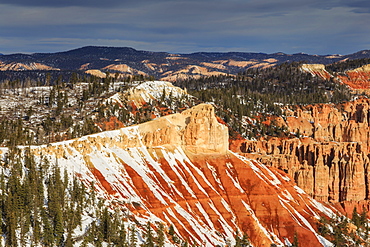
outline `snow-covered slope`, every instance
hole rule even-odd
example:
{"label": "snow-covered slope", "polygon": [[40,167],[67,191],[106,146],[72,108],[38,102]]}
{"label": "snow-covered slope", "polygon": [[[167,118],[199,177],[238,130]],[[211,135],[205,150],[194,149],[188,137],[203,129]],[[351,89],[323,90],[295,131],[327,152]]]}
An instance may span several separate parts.
{"label": "snow-covered slope", "polygon": [[177,234],[182,238],[201,246],[209,246],[224,245],[229,242],[233,243],[236,232],[246,232],[254,246],[270,246],[271,242],[281,246],[285,243],[292,242],[295,233],[304,241],[306,246],[331,245],[317,233],[315,223],[320,215],[332,216],[335,212],[312,199],[299,188],[281,171],[269,169],[257,161],[247,159],[228,150],[228,137],[227,128],[217,122],[212,105],[202,104],[178,114],[171,115],[143,124],[117,130],[104,132],[68,141],[41,146],[31,147],[37,159],[46,159],[66,170],[70,176],[75,175],[87,186],[94,182],[98,196],[105,199],[105,203],[128,212],[139,227],[144,226],[147,221],[164,223],[167,227],[173,225]]}
{"label": "snow-covered slope", "polygon": [[185,92],[187,91],[175,86],[170,83],[165,81],[147,81],[132,87],[124,93],[117,93],[107,100],[108,101],[116,102],[121,104],[125,101],[132,102],[136,107],[140,107],[144,104],[149,104],[154,101],[171,101],[174,99],[178,100],[182,98],[187,98],[192,97]]}

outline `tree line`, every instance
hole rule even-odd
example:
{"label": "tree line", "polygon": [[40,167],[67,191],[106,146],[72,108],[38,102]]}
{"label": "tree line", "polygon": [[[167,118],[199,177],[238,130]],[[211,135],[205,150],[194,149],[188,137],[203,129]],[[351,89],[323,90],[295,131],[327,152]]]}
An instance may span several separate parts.
{"label": "tree line", "polygon": [[263,69],[249,69],[235,76],[214,76],[206,78],[184,80],[178,81],[174,84],[188,89],[189,93],[197,97],[200,101],[207,102],[213,102],[218,106],[217,113],[231,128],[231,130],[238,133],[247,138],[257,138],[267,136],[285,136],[290,135],[285,128],[275,125],[273,121],[269,124],[264,124],[265,121],[283,115],[282,106],[313,104],[320,103],[337,103],[350,100],[353,97],[348,88],[331,80],[325,80],[311,75],[300,70],[301,63],[293,62],[295,63],[284,63],[274,67]]}

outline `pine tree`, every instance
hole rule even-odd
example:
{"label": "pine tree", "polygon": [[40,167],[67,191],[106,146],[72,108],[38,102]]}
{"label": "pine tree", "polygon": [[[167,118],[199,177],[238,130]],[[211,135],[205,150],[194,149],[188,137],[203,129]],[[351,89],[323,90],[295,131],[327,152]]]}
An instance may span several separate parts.
{"label": "pine tree", "polygon": [[242,238],[240,238],[238,229],[235,236],[235,245],[233,246],[238,247],[245,247],[250,246],[250,241],[249,243],[248,235],[245,233],[243,233]]}
{"label": "pine tree", "polygon": [[175,234],[174,226],[171,224],[169,228],[169,230],[168,234],[172,236]]}
{"label": "pine tree", "polygon": [[146,228],[145,238],[145,242],[143,246],[148,247],[154,247],[154,241],[153,234],[151,226],[151,224],[152,223],[148,222]]}
{"label": "pine tree", "polygon": [[118,236],[117,241],[114,243],[119,247],[128,247],[127,233],[126,232],[124,224],[121,224],[120,230]]}
{"label": "pine tree", "polygon": [[64,241],[64,231],[63,224],[62,213],[60,208],[58,208],[54,219],[54,231],[55,241],[57,244],[58,245],[62,245],[62,244]]}
{"label": "pine tree", "polygon": [[111,238],[112,231],[111,230],[111,218],[108,211],[107,207],[105,207],[103,211],[101,222],[102,227],[102,232],[104,241],[110,242]]}
{"label": "pine tree", "polygon": [[129,244],[129,247],[136,247],[137,243],[137,233],[136,229],[134,225],[133,224],[130,228]]}
{"label": "pine tree", "polygon": [[361,218],[359,214],[358,215],[357,210],[356,206],[355,206],[352,213],[352,221],[355,226],[360,227],[361,225]]}
{"label": "pine tree", "polygon": [[299,244],[297,232],[295,230],[294,234],[293,243],[292,242],[292,247],[299,247],[300,245]]}
{"label": "pine tree", "polygon": [[42,213],[43,230],[42,235],[42,241],[45,246],[52,246],[54,241],[54,237],[53,232],[49,219],[45,210],[43,208]]}
{"label": "pine tree", "polygon": [[64,247],[73,247],[73,241],[71,231],[68,231],[67,237],[65,243],[64,242]]}
{"label": "pine tree", "polygon": [[241,241],[242,241],[239,235],[239,230],[236,231],[235,239],[235,243],[234,247],[241,247]]}
{"label": "pine tree", "polygon": [[159,224],[156,231],[157,235],[156,240],[155,242],[157,247],[163,247],[165,243],[165,236],[164,227],[163,223],[159,223]]}
{"label": "pine tree", "polygon": [[360,215],[360,217],[359,221],[360,225],[365,226],[367,225],[367,213],[368,213],[367,209],[363,206],[362,211]]}

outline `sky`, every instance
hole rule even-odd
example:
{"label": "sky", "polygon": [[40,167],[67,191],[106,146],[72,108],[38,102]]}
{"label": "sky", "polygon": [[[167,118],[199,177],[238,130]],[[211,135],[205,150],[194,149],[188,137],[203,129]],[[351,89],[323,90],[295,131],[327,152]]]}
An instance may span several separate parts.
{"label": "sky", "polygon": [[303,53],[323,55],[332,54],[348,54],[363,50],[370,49],[370,0],[214,0],[70,0],[0,0],[0,53],[6,54],[17,53],[52,52],[64,51],[90,45],[99,46],[130,47],[140,50],[169,52],[174,53],[211,52],[225,52],[230,51],[271,53],[280,52],[290,54],[303,52]]}

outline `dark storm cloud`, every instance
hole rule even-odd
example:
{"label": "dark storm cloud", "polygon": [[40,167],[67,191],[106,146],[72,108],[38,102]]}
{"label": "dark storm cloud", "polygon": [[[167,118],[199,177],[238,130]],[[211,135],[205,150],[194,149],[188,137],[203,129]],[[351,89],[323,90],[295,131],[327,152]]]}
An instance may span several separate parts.
{"label": "dark storm cloud", "polygon": [[35,7],[68,7],[73,6],[94,7],[102,7],[109,8],[109,7],[122,5],[125,1],[109,0],[103,0],[105,1],[97,0],[53,0],[31,0],[33,1],[25,0],[1,0],[0,4],[7,4],[20,6]]}
{"label": "dark storm cloud", "polygon": [[353,52],[370,47],[370,29],[369,25],[370,1],[318,0],[230,0],[226,1],[216,0],[144,0],[128,1],[108,0],[104,1],[90,0],[79,1],[73,0],[58,1],[30,0],[0,0],[0,45],[2,53],[25,50],[29,47],[29,52],[60,50],[88,45],[131,46],[138,49],[175,52],[214,51],[242,51],[273,52],[282,51],[288,53],[303,52],[320,54]]}
{"label": "dark storm cloud", "polygon": [[128,7],[136,6],[140,8],[145,7],[145,5],[151,5],[155,4],[164,8],[171,6],[178,10],[177,6],[181,7],[186,6],[190,9],[194,6],[203,6],[203,10],[207,12],[207,9],[227,11],[243,11],[264,12],[285,10],[289,10],[293,8],[309,6],[317,8],[329,8],[335,6],[341,6],[345,5],[349,6],[360,7],[364,5],[368,5],[367,1],[347,1],[337,0],[327,1],[287,0],[275,1],[269,0],[265,1],[257,0],[229,0],[231,1],[209,0],[155,0],[157,1],[149,0],[89,0],[35,0],[31,1],[27,0],[1,0],[0,4],[5,4],[30,7],[69,7],[74,6],[104,8],[109,8],[121,6],[121,7],[130,6]]}
{"label": "dark storm cloud", "polygon": [[359,13],[370,13],[370,1],[364,0],[362,1],[346,1],[342,4],[344,4],[349,7],[355,9],[352,11]]}
{"label": "dark storm cloud", "polygon": [[191,6],[201,7],[205,14],[209,10],[229,11],[261,13],[274,12],[284,12],[299,8],[305,8],[307,7],[321,9],[329,9],[335,7],[350,7],[357,11],[370,11],[370,1],[366,0],[329,0],[325,1],[319,0],[283,0],[279,1],[273,0],[267,0],[263,1],[259,0],[235,0],[225,1],[215,0],[217,1],[205,0],[201,1],[197,0],[134,0],[79,0],[35,0],[31,1],[27,0],[1,0],[0,4],[5,4],[29,7],[68,7],[77,6],[91,8],[134,7],[145,8],[145,5],[155,5],[160,6],[165,9],[169,9],[168,6],[173,10],[181,10],[185,5],[187,10],[197,10]]}

